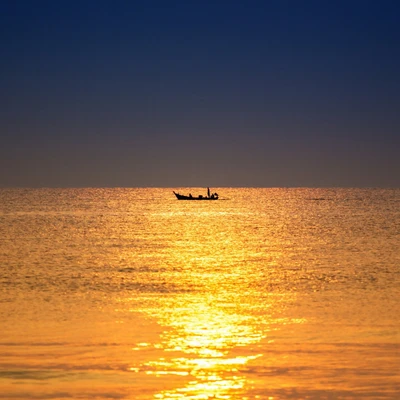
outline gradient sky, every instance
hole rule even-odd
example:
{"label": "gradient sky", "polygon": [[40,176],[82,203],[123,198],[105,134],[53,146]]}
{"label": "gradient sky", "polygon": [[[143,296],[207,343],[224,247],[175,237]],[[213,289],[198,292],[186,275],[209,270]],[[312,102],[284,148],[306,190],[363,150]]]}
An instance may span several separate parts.
{"label": "gradient sky", "polygon": [[2,0],[0,4],[0,187],[178,187],[182,186],[325,187],[400,187],[400,1],[266,1],[190,1],[103,1],[44,1]]}

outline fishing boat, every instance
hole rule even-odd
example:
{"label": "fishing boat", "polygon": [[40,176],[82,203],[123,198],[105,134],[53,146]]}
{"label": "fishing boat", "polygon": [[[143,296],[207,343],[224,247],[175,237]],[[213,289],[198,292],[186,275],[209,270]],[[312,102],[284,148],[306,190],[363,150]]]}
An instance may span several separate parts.
{"label": "fishing boat", "polygon": [[218,200],[218,194],[216,193],[210,193],[210,189],[208,187],[207,189],[207,196],[200,195],[196,197],[195,197],[190,194],[188,195],[184,195],[177,193],[174,190],[173,192],[178,200]]}

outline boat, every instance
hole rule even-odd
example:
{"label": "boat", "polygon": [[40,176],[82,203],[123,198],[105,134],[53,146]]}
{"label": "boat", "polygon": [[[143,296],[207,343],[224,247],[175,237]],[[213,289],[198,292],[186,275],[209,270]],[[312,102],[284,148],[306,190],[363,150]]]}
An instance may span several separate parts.
{"label": "boat", "polygon": [[210,190],[211,189],[207,188],[207,196],[200,195],[196,197],[192,196],[191,194],[187,195],[183,195],[174,191],[173,192],[178,200],[218,200],[218,194],[216,193],[210,194]]}

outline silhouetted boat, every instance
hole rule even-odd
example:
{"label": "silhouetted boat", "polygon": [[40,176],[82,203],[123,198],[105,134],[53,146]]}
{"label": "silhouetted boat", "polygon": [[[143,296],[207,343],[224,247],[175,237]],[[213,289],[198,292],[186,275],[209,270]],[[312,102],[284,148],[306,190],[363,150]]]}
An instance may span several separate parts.
{"label": "silhouetted boat", "polygon": [[216,193],[210,194],[210,191],[208,187],[207,192],[207,196],[204,196],[200,195],[196,197],[193,197],[190,193],[188,196],[177,193],[174,190],[173,193],[174,193],[178,200],[218,200],[218,194]]}

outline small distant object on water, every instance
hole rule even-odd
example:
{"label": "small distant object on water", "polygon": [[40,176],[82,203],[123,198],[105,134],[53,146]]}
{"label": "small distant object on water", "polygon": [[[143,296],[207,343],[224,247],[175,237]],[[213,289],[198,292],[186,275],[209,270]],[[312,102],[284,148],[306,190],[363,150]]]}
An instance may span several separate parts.
{"label": "small distant object on water", "polygon": [[200,195],[196,197],[193,197],[192,194],[186,195],[184,195],[177,193],[174,191],[173,192],[179,201],[180,200],[218,200],[218,193],[211,193],[209,188],[207,188],[207,196]]}

